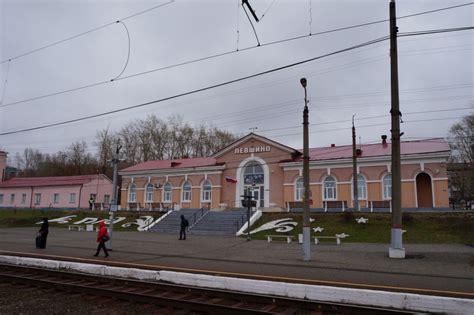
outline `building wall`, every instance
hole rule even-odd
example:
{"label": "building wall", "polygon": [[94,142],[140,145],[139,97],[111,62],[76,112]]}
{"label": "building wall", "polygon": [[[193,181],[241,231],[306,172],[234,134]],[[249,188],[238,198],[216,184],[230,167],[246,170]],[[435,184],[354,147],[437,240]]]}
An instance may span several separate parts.
{"label": "building wall", "polygon": [[7,153],[3,151],[0,151],[0,182],[2,182],[5,180],[5,176],[6,164]]}
{"label": "building wall", "polygon": [[[47,187],[33,187],[17,188],[5,188],[1,189],[0,194],[4,194],[3,201],[0,205],[0,207],[31,208],[78,208],[81,191],[81,186],[68,186],[64,187],[58,186],[49,186]],[[71,203],[69,202],[70,194],[75,193],[75,202]],[[39,204],[34,201],[36,193],[41,195]],[[58,202],[54,202],[54,194],[59,194]],[[11,201],[11,194],[15,194],[15,198],[13,204]],[[26,195],[25,203],[22,203],[22,194]]]}

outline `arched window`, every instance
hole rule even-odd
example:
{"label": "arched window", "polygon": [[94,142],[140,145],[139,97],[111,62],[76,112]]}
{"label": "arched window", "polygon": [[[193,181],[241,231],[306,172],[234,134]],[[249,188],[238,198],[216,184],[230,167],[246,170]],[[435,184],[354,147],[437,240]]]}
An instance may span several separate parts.
{"label": "arched window", "polygon": [[133,184],[129,186],[129,196],[128,201],[131,202],[136,202],[136,186],[137,185]]}
{"label": "arched window", "polygon": [[185,182],[182,187],[182,201],[187,202],[191,201],[191,186],[190,182]]}
{"label": "arched window", "polygon": [[148,185],[147,183],[146,189],[145,202],[153,202],[154,187],[153,184],[149,183]]}
{"label": "arched window", "polygon": [[358,192],[358,198],[359,200],[363,199],[367,199],[367,187],[365,177],[359,174],[357,178],[358,178],[357,184]]}
{"label": "arched window", "polygon": [[327,200],[335,200],[336,198],[336,181],[333,176],[328,176],[324,181],[324,199]]}
{"label": "arched window", "polygon": [[172,186],[168,181],[163,187],[163,202],[171,202],[172,198]]}
{"label": "arched window", "polygon": [[202,185],[202,193],[201,195],[202,201],[206,202],[210,202],[211,200],[211,185],[210,181],[206,180],[205,180]]}
{"label": "arched window", "polygon": [[244,174],[244,184],[250,185],[255,184],[257,185],[264,184],[264,172],[262,167],[259,163],[255,162],[252,162],[245,167]]}
{"label": "arched window", "polygon": [[304,194],[304,184],[303,177],[302,179],[301,177],[297,179],[295,185],[295,199],[296,201],[300,201],[303,200]]}
{"label": "arched window", "polygon": [[391,174],[388,174],[384,176],[383,181],[383,199],[391,199],[392,185],[392,178]]}

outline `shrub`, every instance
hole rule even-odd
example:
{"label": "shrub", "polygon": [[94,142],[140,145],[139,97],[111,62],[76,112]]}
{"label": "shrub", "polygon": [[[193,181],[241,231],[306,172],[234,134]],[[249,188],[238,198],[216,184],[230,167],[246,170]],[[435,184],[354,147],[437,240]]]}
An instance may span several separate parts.
{"label": "shrub", "polygon": [[342,217],[344,222],[349,222],[354,221],[354,213],[351,211],[347,211],[343,213],[343,217]]}
{"label": "shrub", "polygon": [[413,216],[409,213],[402,213],[402,222],[405,223],[412,223],[414,220]]}

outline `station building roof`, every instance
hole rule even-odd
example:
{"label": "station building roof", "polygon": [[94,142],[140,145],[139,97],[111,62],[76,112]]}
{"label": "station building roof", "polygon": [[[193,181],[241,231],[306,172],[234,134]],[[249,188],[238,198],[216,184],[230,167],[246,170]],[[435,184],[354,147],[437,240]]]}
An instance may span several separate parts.
{"label": "station building roof", "polygon": [[[121,175],[128,172],[136,172],[152,170],[166,170],[190,168],[209,167],[223,165],[217,162],[217,156],[213,157],[189,158],[147,161],[120,170]],[[450,151],[449,145],[441,138],[434,139],[406,141],[401,142],[400,146],[402,155],[430,154],[437,153],[443,153],[448,155]],[[342,146],[334,146],[315,148],[309,149],[310,161],[320,161],[352,158],[352,145],[344,145]],[[387,156],[391,156],[391,143],[381,143],[357,145],[357,148],[361,151],[358,157],[363,158]],[[301,154],[294,155],[293,159],[281,161],[283,162],[299,162],[303,161],[302,150],[298,150],[279,144],[287,149]],[[218,152],[226,151],[230,147],[244,139],[246,140],[253,137],[265,141],[266,138],[253,134],[249,134],[223,149]],[[276,143],[272,140],[268,139],[268,143],[272,146]]]}
{"label": "station building roof", "polygon": [[54,186],[72,186],[83,185],[88,183],[94,180],[97,180],[98,176],[103,179],[111,180],[108,177],[102,174],[98,175],[96,174],[94,175],[65,176],[39,177],[15,177],[0,183],[0,188],[10,188],[31,187]]}

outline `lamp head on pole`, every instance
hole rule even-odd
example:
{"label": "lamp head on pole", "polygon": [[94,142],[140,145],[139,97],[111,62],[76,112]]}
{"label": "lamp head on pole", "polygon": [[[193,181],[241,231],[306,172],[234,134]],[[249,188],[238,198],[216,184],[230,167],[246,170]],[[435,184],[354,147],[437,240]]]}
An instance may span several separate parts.
{"label": "lamp head on pole", "polygon": [[307,82],[306,78],[302,78],[301,77],[300,82],[304,89],[305,87],[306,89],[307,83]]}

